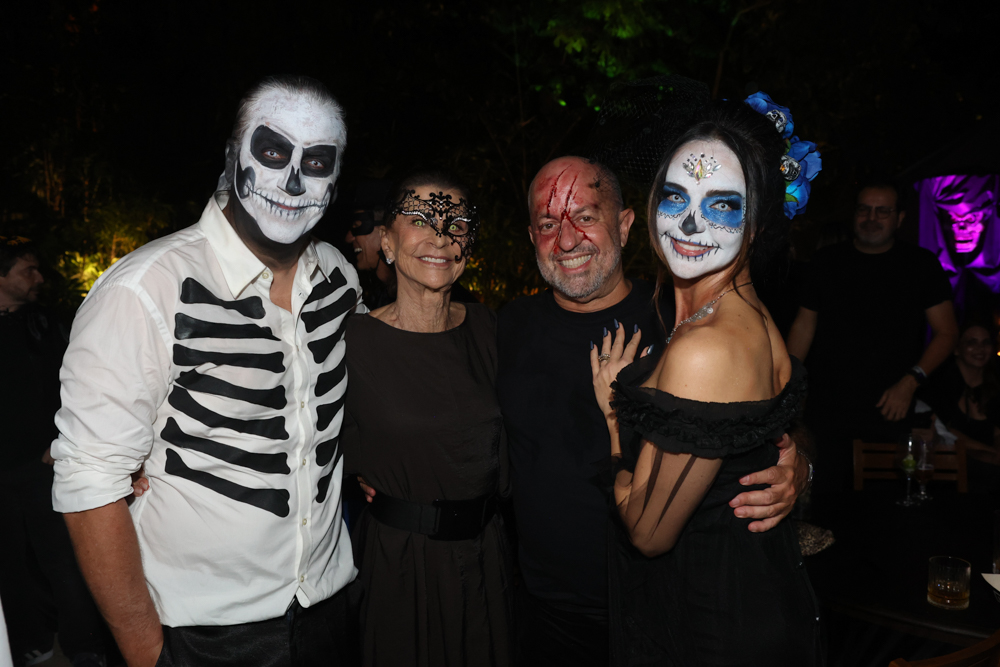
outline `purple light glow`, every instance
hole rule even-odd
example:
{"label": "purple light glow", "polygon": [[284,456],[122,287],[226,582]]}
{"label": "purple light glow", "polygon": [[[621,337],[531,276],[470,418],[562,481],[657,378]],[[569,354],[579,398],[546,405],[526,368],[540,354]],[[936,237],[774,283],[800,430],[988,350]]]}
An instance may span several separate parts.
{"label": "purple light glow", "polygon": [[951,280],[953,287],[958,285],[963,274],[970,273],[996,293],[1000,292],[1000,224],[997,220],[997,194],[1000,190],[1000,176],[949,175],[925,179],[915,184],[919,197],[919,244],[935,253]]}

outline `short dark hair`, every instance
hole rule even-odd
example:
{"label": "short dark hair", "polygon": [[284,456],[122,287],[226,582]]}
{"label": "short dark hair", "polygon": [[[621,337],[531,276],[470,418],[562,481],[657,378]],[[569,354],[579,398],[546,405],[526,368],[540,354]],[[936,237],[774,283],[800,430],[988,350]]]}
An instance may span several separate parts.
{"label": "short dark hair", "polygon": [[387,230],[394,224],[394,216],[389,215],[405,197],[407,192],[421,186],[433,185],[443,190],[449,189],[454,190],[471,205],[470,198],[470,190],[467,184],[452,173],[442,169],[431,168],[413,171],[395,183],[389,191],[389,195],[384,208],[386,214],[383,219],[383,223]]}
{"label": "short dark hair", "polygon": [[865,189],[874,189],[887,190],[893,192],[895,196],[895,207],[898,213],[904,209],[904,202],[901,189],[897,183],[891,179],[883,177],[872,177],[864,180],[859,183],[858,194]]}
{"label": "short dark hair", "polygon": [[37,259],[39,255],[35,244],[29,239],[17,236],[9,237],[0,236],[0,277],[6,277],[11,270],[20,258],[31,256]]}

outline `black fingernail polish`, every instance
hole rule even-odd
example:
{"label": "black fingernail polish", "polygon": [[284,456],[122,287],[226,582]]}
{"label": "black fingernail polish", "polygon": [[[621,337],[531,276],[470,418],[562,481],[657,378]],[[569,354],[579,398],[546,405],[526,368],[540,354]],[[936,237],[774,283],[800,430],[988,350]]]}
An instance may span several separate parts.
{"label": "black fingernail polish", "polygon": [[639,329],[638,324],[635,324],[634,327],[633,333],[637,333]]}
{"label": "black fingernail polish", "polygon": [[606,326],[603,329],[603,336],[608,336],[609,332],[609,331]]}
{"label": "black fingernail polish", "polygon": [[648,347],[647,352],[647,354],[651,354],[654,348],[654,345],[652,344]]}
{"label": "black fingernail polish", "polygon": [[618,329],[620,325],[616,318],[615,320],[614,318],[614,325],[615,329]]}
{"label": "black fingernail polish", "polygon": [[590,341],[590,348],[592,351],[595,347],[595,345],[593,341]]}

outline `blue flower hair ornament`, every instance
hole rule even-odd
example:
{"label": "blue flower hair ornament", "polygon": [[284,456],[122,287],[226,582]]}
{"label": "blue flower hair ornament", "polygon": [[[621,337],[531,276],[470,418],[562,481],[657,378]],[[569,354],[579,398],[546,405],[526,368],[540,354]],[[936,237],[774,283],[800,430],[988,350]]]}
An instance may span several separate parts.
{"label": "blue flower hair ornament", "polygon": [[800,213],[804,212],[811,192],[810,183],[822,169],[821,155],[817,150],[816,143],[800,140],[797,136],[793,136],[794,122],[789,109],[774,103],[766,93],[758,92],[745,99],[745,103],[755,110],[774,122],[776,129],[785,141],[785,153],[781,159],[780,169],[788,183],[785,190],[784,213],[790,219]]}

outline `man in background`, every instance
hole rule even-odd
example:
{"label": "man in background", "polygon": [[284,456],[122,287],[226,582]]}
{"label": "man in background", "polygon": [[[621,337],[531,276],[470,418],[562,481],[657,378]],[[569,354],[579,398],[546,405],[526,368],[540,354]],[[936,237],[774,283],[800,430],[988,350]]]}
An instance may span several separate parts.
{"label": "man in background", "polygon": [[[899,241],[894,236],[905,218],[897,188],[889,181],[873,181],[859,191],[854,212],[852,240],[820,249],[813,258],[801,295],[800,308],[789,333],[788,352],[808,363],[810,386],[806,415],[811,430],[815,435],[823,474],[817,478],[816,494],[848,488],[852,479],[852,438],[891,443],[910,431],[914,392],[954,349],[958,335],[948,279],[936,258],[928,250]],[[927,327],[932,335],[925,345]]]}
{"label": "man in background", "polygon": [[52,510],[51,491],[53,472],[48,447],[56,433],[52,419],[59,407],[59,369],[66,346],[67,332],[52,314],[37,303],[43,279],[35,246],[26,238],[0,236],[0,361],[4,370],[0,382],[0,421],[3,431],[0,442],[0,599],[4,608],[15,665],[32,664],[52,655],[54,626],[63,653],[71,658],[75,667],[104,665],[104,627],[79,571],[62,516]]}

